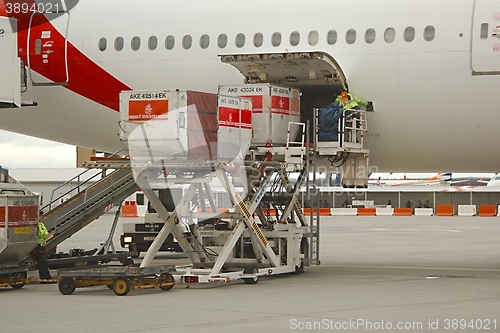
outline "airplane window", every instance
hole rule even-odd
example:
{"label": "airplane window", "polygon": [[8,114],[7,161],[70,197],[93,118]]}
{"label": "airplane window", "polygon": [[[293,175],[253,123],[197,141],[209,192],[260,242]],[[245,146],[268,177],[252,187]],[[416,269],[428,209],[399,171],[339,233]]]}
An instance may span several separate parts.
{"label": "airplane window", "polygon": [[131,42],[131,46],[132,50],[136,51],[139,50],[141,42],[140,37],[136,36],[132,38]]}
{"label": "airplane window", "polygon": [[171,50],[173,49],[175,44],[175,40],[174,36],[170,35],[165,38],[165,46],[167,50]]}
{"label": "airplane window", "polygon": [[100,51],[105,51],[107,47],[107,39],[105,38],[101,38],[98,43],[98,47]]}
{"label": "airplane window", "polygon": [[394,28],[387,28],[385,31],[384,36],[384,40],[388,43],[392,43],[395,39],[395,37],[396,33]]}
{"label": "airplane window", "polygon": [[118,37],[115,39],[114,46],[116,51],[122,51],[124,46],[124,39],[122,37]]}
{"label": "airplane window", "polygon": [[371,29],[367,29],[365,33],[365,41],[370,44],[374,42],[376,37],[376,33],[374,29],[370,28]]}
{"label": "airplane window", "polygon": [[192,45],[192,37],[189,35],[185,35],[182,40],[182,45],[184,49],[190,49]]}
{"label": "airplane window", "polygon": [[300,40],[300,33],[296,31],[295,31],[290,34],[290,44],[293,46],[297,46],[299,44]]}
{"label": "airplane window", "polygon": [[207,49],[210,43],[210,37],[206,34],[205,34],[200,37],[200,47],[203,49]]}
{"label": "airplane window", "polygon": [[346,42],[349,44],[353,44],[356,40],[356,31],[353,29],[349,29],[346,33]]}
{"label": "airplane window", "polygon": [[245,44],[245,35],[242,33],[238,33],[235,38],[235,43],[238,48],[240,48],[244,46]]}
{"label": "airplane window", "polygon": [[487,23],[483,23],[482,25],[481,23],[480,38],[482,39],[486,39],[488,38],[489,24]]}
{"label": "airplane window", "polygon": [[327,35],[327,41],[329,45],[334,45],[337,41],[337,34],[336,30],[330,30]]}
{"label": "airplane window", "polygon": [[218,37],[217,43],[219,48],[225,48],[227,45],[227,35],[225,34],[220,34]]}
{"label": "airplane window", "polygon": [[271,41],[273,46],[277,47],[280,46],[282,40],[282,36],[281,33],[277,32],[276,32],[272,35],[272,39]]}
{"label": "airplane window", "polygon": [[318,42],[319,38],[319,35],[317,31],[311,31],[308,36],[308,42],[311,46],[315,46]]}
{"label": "airplane window", "polygon": [[257,33],[254,35],[253,42],[254,46],[257,47],[261,47],[263,44],[263,34],[261,33]]}
{"label": "airplane window", "polygon": [[407,27],[404,32],[404,40],[407,42],[412,42],[414,40],[415,36],[415,29],[412,27]]}
{"label": "airplane window", "polygon": [[155,50],[157,47],[158,41],[156,36],[151,36],[148,41],[148,48],[151,50]]}
{"label": "airplane window", "polygon": [[434,39],[435,35],[435,28],[432,26],[427,26],[424,30],[424,39],[427,41],[432,41]]}

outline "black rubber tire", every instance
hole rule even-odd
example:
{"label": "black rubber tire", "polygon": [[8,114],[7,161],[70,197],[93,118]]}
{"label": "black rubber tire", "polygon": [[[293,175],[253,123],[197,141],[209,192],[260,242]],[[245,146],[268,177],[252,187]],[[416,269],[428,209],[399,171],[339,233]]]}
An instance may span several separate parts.
{"label": "black rubber tire", "polygon": [[64,295],[70,295],[75,291],[76,287],[76,283],[73,278],[68,277],[64,277],[58,281],[58,283],[59,291]]}
{"label": "black rubber tire", "polygon": [[114,293],[118,296],[124,296],[128,294],[130,290],[130,283],[128,279],[126,278],[116,278],[113,284],[113,289]]}
{"label": "black rubber tire", "polygon": [[[245,268],[243,273],[246,274],[254,274],[258,273],[258,268],[253,266],[250,266]],[[257,284],[258,280],[259,280],[259,276],[257,276],[253,278],[243,278],[243,280],[245,283],[246,284]]]}
{"label": "black rubber tire", "polygon": [[131,243],[129,246],[129,252],[133,252],[134,253],[130,256],[133,258],[138,258],[140,254],[140,251],[137,250],[137,245],[135,243]]}
{"label": "black rubber tire", "polygon": [[[171,283],[175,282],[173,275],[167,272],[168,273],[163,273],[158,276],[157,281],[158,284],[165,283]],[[172,284],[173,285],[165,286],[160,286],[160,289],[164,291],[168,291],[172,289],[174,285]]]}
{"label": "black rubber tire", "polygon": [[16,290],[19,289],[23,288],[25,284],[18,284],[14,285],[11,285],[11,288],[16,289]]}
{"label": "black rubber tire", "polygon": [[[26,280],[27,278],[27,272],[23,272],[15,274],[15,280],[20,279]],[[21,284],[10,285],[14,289],[20,289],[24,287],[25,283]]]}
{"label": "black rubber tire", "polygon": [[131,267],[135,264],[133,259],[131,257],[127,257],[123,262],[123,266],[127,266]]}

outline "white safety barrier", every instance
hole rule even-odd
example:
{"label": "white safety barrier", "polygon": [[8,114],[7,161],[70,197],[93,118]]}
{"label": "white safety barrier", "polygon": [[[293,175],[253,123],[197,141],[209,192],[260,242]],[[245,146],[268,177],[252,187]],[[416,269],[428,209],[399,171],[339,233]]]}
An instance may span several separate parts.
{"label": "white safety barrier", "polygon": [[331,211],[331,215],[334,216],[356,216],[357,214],[357,208],[332,208]]}
{"label": "white safety barrier", "polygon": [[474,205],[458,205],[458,215],[461,216],[475,216],[477,212],[476,210],[476,206]]}
{"label": "white safety barrier", "polygon": [[500,216],[500,205],[498,205],[497,210],[498,213],[497,216]]}
{"label": "white safety barrier", "polygon": [[414,215],[417,216],[432,216],[434,214],[433,209],[434,208],[415,208]]}
{"label": "white safety barrier", "polygon": [[146,213],[147,209],[147,206],[145,205],[137,205],[137,210],[139,218],[140,217],[144,217]]}
{"label": "white safety barrier", "polygon": [[379,216],[390,216],[394,215],[394,209],[392,208],[376,208],[376,215]]}

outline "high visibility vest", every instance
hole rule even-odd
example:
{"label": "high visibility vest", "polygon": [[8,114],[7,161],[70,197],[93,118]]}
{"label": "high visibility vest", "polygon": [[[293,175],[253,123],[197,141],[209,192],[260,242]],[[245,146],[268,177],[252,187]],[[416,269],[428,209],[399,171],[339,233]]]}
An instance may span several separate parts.
{"label": "high visibility vest", "polygon": [[39,244],[41,246],[45,246],[46,244],[46,240],[49,234],[49,233],[43,222],[39,222],[38,225]]}
{"label": "high visibility vest", "polygon": [[336,99],[336,101],[346,109],[352,109],[359,106],[360,105],[366,106],[367,102],[364,100],[356,96],[349,93],[348,92],[349,99],[347,100],[342,100],[342,96],[340,94]]}

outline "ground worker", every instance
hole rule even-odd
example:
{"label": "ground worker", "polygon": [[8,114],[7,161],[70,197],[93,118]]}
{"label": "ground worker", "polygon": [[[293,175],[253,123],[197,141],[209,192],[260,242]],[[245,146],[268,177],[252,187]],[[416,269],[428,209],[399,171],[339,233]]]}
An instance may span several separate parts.
{"label": "ground worker", "polygon": [[347,127],[354,128],[353,132],[354,136],[348,131],[347,136],[347,141],[351,141],[354,142],[354,138],[359,143],[359,137],[358,139],[355,131],[360,128],[360,117],[358,112],[351,110],[360,110],[359,105],[367,106],[368,102],[354,95],[347,92],[347,91],[343,91],[336,99],[336,103],[337,102],[344,108],[345,112],[346,121],[352,121],[352,125]]}
{"label": "ground worker", "polygon": [[343,109],[351,109],[360,110],[359,105],[367,106],[368,102],[360,98],[345,91],[343,91],[336,99],[337,102],[345,108]]}
{"label": "ground worker", "polygon": [[52,278],[49,271],[47,255],[47,250],[45,249],[46,241],[49,235],[49,233],[43,222],[39,221],[38,226],[39,243],[35,249],[34,248],[33,254],[35,257],[37,262],[39,273],[39,278],[42,280],[51,280]]}

